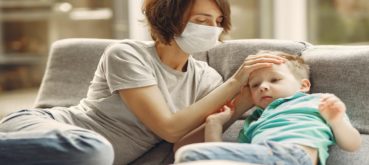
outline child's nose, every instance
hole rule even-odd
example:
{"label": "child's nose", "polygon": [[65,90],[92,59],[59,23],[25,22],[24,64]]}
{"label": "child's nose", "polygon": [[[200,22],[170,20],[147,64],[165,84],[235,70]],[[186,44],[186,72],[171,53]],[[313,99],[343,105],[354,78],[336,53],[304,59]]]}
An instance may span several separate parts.
{"label": "child's nose", "polygon": [[262,82],[264,83],[261,83],[259,87],[260,91],[263,91],[261,92],[269,90],[269,86],[268,83]]}

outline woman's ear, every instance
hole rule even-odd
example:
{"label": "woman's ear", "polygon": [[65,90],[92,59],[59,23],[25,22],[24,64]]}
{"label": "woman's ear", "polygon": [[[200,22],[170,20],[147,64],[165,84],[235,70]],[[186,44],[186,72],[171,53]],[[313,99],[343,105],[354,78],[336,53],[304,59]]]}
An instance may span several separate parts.
{"label": "woman's ear", "polygon": [[300,91],[306,93],[310,91],[311,84],[309,80],[307,79],[303,79],[300,81],[301,85]]}

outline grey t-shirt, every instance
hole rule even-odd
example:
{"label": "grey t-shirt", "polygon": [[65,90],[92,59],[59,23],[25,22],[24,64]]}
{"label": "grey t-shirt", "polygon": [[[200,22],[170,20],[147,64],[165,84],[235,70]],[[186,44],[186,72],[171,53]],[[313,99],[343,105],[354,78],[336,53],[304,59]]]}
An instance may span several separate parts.
{"label": "grey t-shirt", "polygon": [[121,99],[117,90],[148,86],[153,85],[157,85],[170,109],[174,113],[181,110],[202,98],[223,82],[222,77],[212,68],[208,66],[206,62],[196,60],[191,56],[188,58],[187,72],[181,72],[173,69],[162,63],[159,58],[155,49],[154,42],[148,42],[125,40],[120,43],[114,44],[108,47],[104,53],[100,61],[88,91],[87,97],[81,101],[79,105],[73,108],[80,110],[81,115],[77,115],[79,124],[96,131],[105,136],[114,146],[117,162],[122,163],[133,160],[162,140],[142,124],[127,107]]}

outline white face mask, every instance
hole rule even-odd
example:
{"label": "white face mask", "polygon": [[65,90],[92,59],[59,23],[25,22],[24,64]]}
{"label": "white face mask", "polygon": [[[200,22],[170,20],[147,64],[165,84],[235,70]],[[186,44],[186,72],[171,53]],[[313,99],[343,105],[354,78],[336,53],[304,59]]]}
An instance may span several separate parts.
{"label": "white face mask", "polygon": [[220,34],[222,33],[223,29],[223,28],[211,26],[201,25],[189,22],[186,26],[181,36],[177,37],[174,38],[178,46],[185,52],[189,54],[206,51],[216,46],[218,42]]}

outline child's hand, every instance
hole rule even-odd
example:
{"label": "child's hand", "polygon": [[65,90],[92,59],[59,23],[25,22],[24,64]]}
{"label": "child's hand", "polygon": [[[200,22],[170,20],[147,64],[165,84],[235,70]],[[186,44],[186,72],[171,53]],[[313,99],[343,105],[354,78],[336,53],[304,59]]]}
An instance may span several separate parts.
{"label": "child's hand", "polygon": [[332,94],[323,94],[321,97],[320,103],[319,106],[320,113],[326,121],[330,124],[332,124],[342,120],[344,115],[346,111],[346,107],[344,103],[336,96]]}
{"label": "child's hand", "polygon": [[209,115],[206,120],[209,122],[209,121],[218,123],[222,125],[223,125],[232,117],[234,110],[235,109],[232,109],[226,105],[225,105],[221,108],[220,108],[219,112]]}

